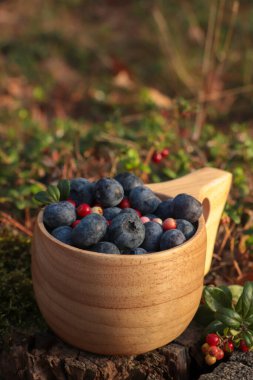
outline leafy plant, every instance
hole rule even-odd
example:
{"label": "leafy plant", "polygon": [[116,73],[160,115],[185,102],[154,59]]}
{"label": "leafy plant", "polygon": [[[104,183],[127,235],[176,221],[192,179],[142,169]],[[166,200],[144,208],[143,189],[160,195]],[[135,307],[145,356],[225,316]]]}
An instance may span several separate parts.
{"label": "leafy plant", "polygon": [[203,291],[203,297],[202,295],[203,304],[200,305],[195,317],[198,322],[205,326],[204,335],[211,333],[217,333],[223,341],[233,342],[234,346],[238,348],[243,340],[249,349],[253,351],[253,282],[247,282],[243,288],[238,286],[232,286],[228,287],[224,286],[217,287],[211,286],[206,286]]}
{"label": "leafy plant", "polygon": [[67,200],[69,196],[70,190],[70,181],[65,179],[59,181],[57,186],[51,185],[49,185],[46,191],[41,191],[34,195],[35,200],[44,205],[47,205],[51,203]]}

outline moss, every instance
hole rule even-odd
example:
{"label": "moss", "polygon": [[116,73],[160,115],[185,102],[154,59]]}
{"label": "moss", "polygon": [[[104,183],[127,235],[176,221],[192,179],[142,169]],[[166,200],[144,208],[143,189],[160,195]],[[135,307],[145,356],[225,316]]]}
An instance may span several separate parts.
{"label": "moss", "polygon": [[2,230],[0,236],[0,323],[0,337],[2,338],[14,331],[29,332],[36,330],[44,330],[46,326],[35,302],[33,293],[30,266],[31,262],[30,249],[30,239],[21,235],[13,235],[9,230]]}

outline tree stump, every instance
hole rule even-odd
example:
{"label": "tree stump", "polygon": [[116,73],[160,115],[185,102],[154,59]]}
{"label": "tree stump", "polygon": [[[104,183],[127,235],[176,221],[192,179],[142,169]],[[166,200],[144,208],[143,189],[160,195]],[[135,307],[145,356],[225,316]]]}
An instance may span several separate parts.
{"label": "tree stump", "polygon": [[134,356],[108,356],[98,355],[76,349],[63,342],[51,332],[43,333],[39,333],[28,337],[24,335],[17,335],[13,338],[8,350],[4,349],[0,352],[0,380],[101,380],[105,379],[110,380],[192,380],[198,377],[198,369],[201,364],[202,356],[199,349],[199,345],[202,329],[193,322],[184,333],[172,343],[145,354]]}

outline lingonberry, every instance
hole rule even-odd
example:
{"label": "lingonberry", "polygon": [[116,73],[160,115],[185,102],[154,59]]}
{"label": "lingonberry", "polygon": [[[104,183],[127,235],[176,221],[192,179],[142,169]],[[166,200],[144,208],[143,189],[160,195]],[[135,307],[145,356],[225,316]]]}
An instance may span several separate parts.
{"label": "lingonberry", "polygon": [[218,335],[213,333],[209,334],[206,337],[206,343],[207,343],[211,346],[216,346],[220,343],[220,339]]}
{"label": "lingonberry", "polygon": [[143,216],[140,218],[143,224],[151,221],[150,220],[148,217],[145,216]]}
{"label": "lingonberry", "polygon": [[170,152],[168,148],[164,148],[161,152],[162,157],[164,158],[168,157],[168,156]]}
{"label": "lingonberry", "polygon": [[243,340],[241,340],[240,343],[239,347],[241,351],[246,352],[250,351],[249,350],[249,347],[247,346],[245,341]]}
{"label": "lingonberry", "polygon": [[153,156],[152,157],[152,161],[155,163],[159,163],[161,162],[163,158],[162,154],[158,152],[154,152]]}
{"label": "lingonberry", "polygon": [[175,228],[177,227],[175,219],[171,218],[166,218],[168,219],[165,219],[162,225],[163,226],[163,230],[165,231],[173,229],[177,229]]}
{"label": "lingonberry", "polygon": [[84,203],[82,204],[80,204],[77,208],[77,215],[82,218],[92,213],[91,208],[88,204]]}
{"label": "lingonberry", "polygon": [[218,351],[219,353],[219,348],[216,346],[210,346],[209,351],[208,349],[208,353],[209,355],[217,357]]}
{"label": "lingonberry", "polygon": [[107,224],[109,225],[113,222],[111,220],[107,220]]}
{"label": "lingonberry", "polygon": [[218,350],[215,356],[217,360],[219,360],[223,359],[224,355],[224,352],[221,348],[217,347]]}
{"label": "lingonberry", "polygon": [[75,221],[71,224],[71,227],[74,228],[81,222],[81,220],[77,220]]}
{"label": "lingonberry", "polygon": [[217,358],[208,354],[205,356],[205,361],[208,365],[212,365],[215,364],[217,359],[215,359]]}
{"label": "lingonberry", "polygon": [[208,354],[209,349],[210,347],[208,343],[204,343],[201,347],[202,353],[204,354]]}
{"label": "lingonberry", "polygon": [[157,223],[161,225],[163,224],[163,223],[162,219],[158,218],[153,218],[152,221]]}
{"label": "lingonberry", "polygon": [[226,343],[225,341],[223,348],[225,352],[230,353],[234,351],[234,345],[232,341],[227,341]]}
{"label": "lingonberry", "polygon": [[140,218],[141,216],[142,218],[142,214],[139,210],[135,209],[134,209]]}
{"label": "lingonberry", "polygon": [[126,208],[131,208],[130,202],[129,202],[128,198],[123,198],[123,200],[119,203],[118,207],[123,208],[123,209]]}
{"label": "lingonberry", "polygon": [[103,215],[103,209],[102,208],[98,206],[95,206],[91,208],[91,212],[94,213],[101,215]]}
{"label": "lingonberry", "polygon": [[67,202],[71,203],[75,208],[76,206],[76,202],[70,198],[69,199],[68,197]]}

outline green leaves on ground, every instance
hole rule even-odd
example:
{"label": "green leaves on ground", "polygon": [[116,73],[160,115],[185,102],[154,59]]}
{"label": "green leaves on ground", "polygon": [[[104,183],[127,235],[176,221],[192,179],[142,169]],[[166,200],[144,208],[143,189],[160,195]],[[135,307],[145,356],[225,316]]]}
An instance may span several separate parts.
{"label": "green leaves on ground", "polygon": [[253,282],[248,282],[242,287],[231,287],[222,286],[218,287],[210,286],[206,286],[203,291],[203,302],[205,303],[200,305],[195,317],[196,320],[205,327],[204,333],[207,334],[212,332],[216,333],[220,333],[225,331],[224,335],[236,336],[238,341],[243,338],[248,346],[249,347],[253,347]]}
{"label": "green leaves on ground", "polygon": [[57,186],[51,185],[48,186],[47,191],[41,191],[37,193],[34,197],[36,201],[37,201],[43,205],[47,205],[51,203],[57,202],[65,200],[69,197],[70,189],[70,181],[65,179],[61,180],[60,180]]}

